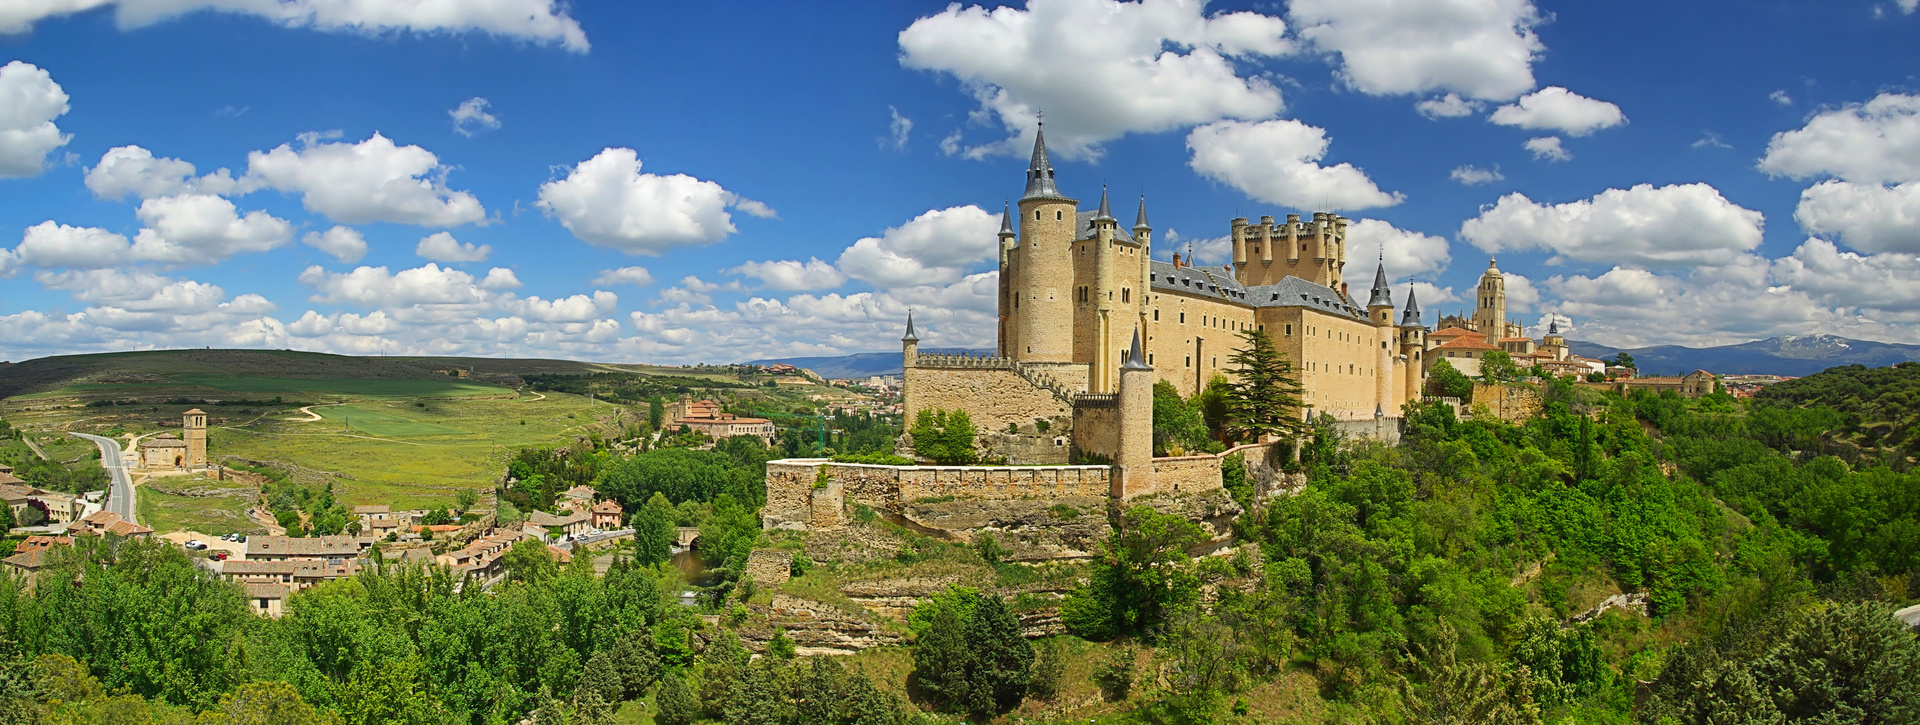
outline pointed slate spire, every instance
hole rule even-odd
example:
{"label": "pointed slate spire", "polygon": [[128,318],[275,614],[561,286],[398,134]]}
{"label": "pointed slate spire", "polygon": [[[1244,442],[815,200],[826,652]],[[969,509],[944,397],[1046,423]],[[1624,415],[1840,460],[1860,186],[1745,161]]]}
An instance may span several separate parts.
{"label": "pointed slate spire", "polygon": [[1376,277],[1372,286],[1371,295],[1367,307],[1381,306],[1392,307],[1390,288],[1384,272],[1384,264],[1381,260],[1376,269]]}
{"label": "pointed slate spire", "polygon": [[1023,200],[1039,198],[1062,198],[1054,179],[1054,171],[1051,166],[1045,143],[1043,123],[1036,133],[1036,139],[1027,177],[1027,184]]}
{"label": "pointed slate spire", "polygon": [[1131,348],[1126,362],[1121,366],[1120,370],[1153,370],[1145,361],[1142,352],[1141,336],[1137,327],[1132,339]]}
{"label": "pointed slate spire", "polygon": [[1094,220],[1099,221],[1118,222],[1112,215],[1108,199],[1107,187],[1103,185],[1101,197],[1097,213]]}
{"label": "pointed slate spire", "polygon": [[1148,219],[1144,194],[1141,194],[1139,208],[1134,229],[1139,230],[1150,230],[1151,228]]}
{"label": "pointed slate spire", "polygon": [[1407,302],[1401,322],[1401,326],[1422,326],[1421,313],[1418,307],[1415,295],[1415,290],[1410,284]]}
{"label": "pointed slate spire", "polygon": [[1003,203],[1003,214],[1001,227],[998,236],[1007,237],[1015,236],[1015,232],[1011,222],[1010,211],[1010,205]]}
{"label": "pointed slate spire", "polygon": [[919,340],[916,333],[912,317],[912,313],[910,310],[907,319],[907,327],[901,342],[913,342],[917,343]]}

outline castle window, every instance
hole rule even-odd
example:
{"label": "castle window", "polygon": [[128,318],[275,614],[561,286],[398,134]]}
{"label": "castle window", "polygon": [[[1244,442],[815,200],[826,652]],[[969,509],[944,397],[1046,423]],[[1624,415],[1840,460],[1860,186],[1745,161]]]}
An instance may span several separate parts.
{"label": "castle window", "polygon": [[1192,365],[1192,359],[1191,355],[1187,355],[1185,359],[1185,366],[1190,368]]}
{"label": "castle window", "polygon": [[1183,325],[1185,324],[1184,316],[1185,317],[1184,312],[1180,312],[1178,322]]}
{"label": "castle window", "polygon": [[1130,302],[1130,289],[1124,288],[1121,291],[1121,300],[1123,303]]}
{"label": "castle window", "polygon": [[1056,210],[1056,220],[1063,220],[1063,212]]}
{"label": "castle window", "polygon": [[1153,321],[1159,321],[1160,312],[1157,308],[1153,310]]}
{"label": "castle window", "polygon": [[1285,324],[1284,327],[1284,335],[1291,338],[1293,331],[1292,324]]}
{"label": "castle window", "polygon": [[1040,210],[1035,210],[1035,217],[1034,217],[1036,221],[1041,219],[1041,214]]}
{"label": "castle window", "polygon": [[1154,360],[1154,355],[1150,353],[1148,355],[1148,361],[1149,365],[1153,364]]}

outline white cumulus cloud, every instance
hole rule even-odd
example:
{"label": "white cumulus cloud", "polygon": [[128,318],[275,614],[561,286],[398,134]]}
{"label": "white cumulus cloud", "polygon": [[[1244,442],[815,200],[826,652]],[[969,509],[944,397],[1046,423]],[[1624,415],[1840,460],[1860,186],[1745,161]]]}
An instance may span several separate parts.
{"label": "white cumulus cloud", "polygon": [[145,200],[135,213],[147,227],[136,233],[131,251],[134,259],[169,264],[210,264],[241,254],[263,252],[285,245],[294,237],[291,223],[259,210],[240,215],[232,202],[222,197],[203,194],[183,194]]}
{"label": "white cumulus cloud", "polygon": [[1319,51],[1339,56],[1338,75],[1348,85],[1371,96],[1448,92],[1475,99],[1508,100],[1526,92],[1536,85],[1530,65],[1545,48],[1532,30],[1543,18],[1529,0],[1292,0],[1288,15],[1301,37]]}
{"label": "white cumulus cloud", "polygon": [[1098,158],[1101,144],[1130,133],[1162,132],[1223,119],[1260,119],[1274,116],[1284,108],[1281,92],[1262,76],[1242,72],[1235,62],[1290,55],[1294,50],[1282,19],[1253,12],[1207,14],[1201,0],[1147,0],[1137,3],[1112,0],[1029,0],[1026,8],[949,5],[944,12],[918,19],[898,35],[902,65],[954,76],[979,105],[975,121],[997,120],[1012,137],[964,148],[967,157],[1024,153],[1031,145],[1038,112],[1047,114],[1050,148],[1069,158]]}
{"label": "white cumulus cloud", "polygon": [[1481,102],[1463,98],[1456,93],[1448,93],[1443,96],[1416,102],[1416,110],[1422,115],[1430,119],[1453,118],[1468,116],[1477,113],[1483,105]]}
{"label": "white cumulus cloud", "polygon": [[471,137],[481,132],[499,129],[502,125],[498,118],[487,111],[490,102],[482,97],[472,97],[448,112],[453,124],[454,130],[462,136]]}
{"label": "white cumulus cloud", "polygon": [[324,232],[307,232],[302,239],[302,244],[333,256],[342,263],[354,263],[364,257],[368,250],[368,246],[362,234],[353,228],[344,226],[335,226]]}
{"label": "white cumulus cloud", "polygon": [[422,258],[435,262],[448,263],[479,262],[485,261],[492,251],[491,246],[460,242],[449,233],[442,231],[422,238],[416,246],[416,254]]}
{"label": "white cumulus cloud", "polygon": [[1645,183],[1628,189],[1609,189],[1589,199],[1554,205],[1538,204],[1519,192],[1509,194],[1462,225],[1459,237],[1490,253],[1539,249],[1554,252],[1554,260],[1626,265],[1643,268],[1655,268],[1729,264],[1757,247],[1762,240],[1763,214],[1730,203],[1713,186],[1697,183],[1656,187]]}
{"label": "white cumulus cloud", "polygon": [[1920,257],[1912,253],[1895,253],[1864,255],[1840,250],[1827,240],[1811,239],[1803,243],[1791,256],[1773,261],[1771,271],[1775,280],[1807,293],[1828,304],[1864,307],[1880,310],[1920,311]]}
{"label": "white cumulus cloud", "polygon": [[[1361,219],[1349,225],[1347,232],[1347,262],[1344,277],[1352,290],[1370,290],[1376,269],[1383,264],[1390,284],[1400,283],[1410,276],[1429,276],[1445,269],[1451,260],[1449,243],[1445,238],[1397,228],[1388,222],[1370,219]],[[1396,303],[1404,305],[1404,299],[1395,299]],[[1366,295],[1357,293],[1362,299]]]}
{"label": "white cumulus cloud", "polygon": [[1253,199],[1287,206],[1352,210],[1396,205],[1405,199],[1403,194],[1382,192],[1365,173],[1348,162],[1326,167],[1317,163],[1326,153],[1330,142],[1324,130],[1291,119],[1259,122],[1224,121],[1195,128],[1188,136],[1187,145],[1192,154],[1189,165],[1201,175],[1231,185]]}
{"label": "white cumulus cloud", "polygon": [[600,286],[629,285],[640,287],[649,286],[655,281],[647,268],[636,266],[628,266],[614,269],[604,270],[595,277],[592,283]]}
{"label": "white cumulus cloud", "polygon": [[1804,189],[1794,216],[1807,233],[1837,238],[1848,246],[1862,251],[1920,253],[1920,182],[1909,182],[1897,185],[1861,184],[1837,180],[1829,180]]}
{"label": "white cumulus cloud", "polygon": [[[61,132],[54,121],[69,110],[69,97],[48,72],[32,64],[17,60],[0,67],[0,178],[34,177],[45,168],[47,155],[71,140],[72,136]],[[4,21],[6,11],[0,9],[0,22]]]}
{"label": "white cumulus cloud", "polygon": [[1554,86],[1545,88],[1522,97],[1515,103],[1501,106],[1488,117],[1492,123],[1534,130],[1554,130],[1576,137],[1586,136],[1598,130],[1625,124],[1627,120],[1617,105],[1581,96],[1561,87]]}
{"label": "white cumulus cloud", "polygon": [[806,262],[792,260],[749,262],[723,271],[759,279],[767,288],[790,291],[830,289],[844,284],[848,277],[831,264],[813,257]]}
{"label": "white cumulus cloud", "polygon": [[120,266],[125,263],[130,246],[126,237],[104,229],[67,226],[49,220],[26,229],[20,244],[12,250],[0,250],[0,275],[9,275],[18,267],[89,269]]}
{"label": "white cumulus cloud", "polygon": [[999,217],[975,206],[969,205],[927,212],[898,227],[887,229],[881,236],[862,238],[842,252],[837,264],[839,270],[848,276],[881,288],[950,284],[958,280],[974,267],[996,259],[998,240]]}
{"label": "white cumulus cloud", "polygon": [[1451,170],[1449,178],[1464,185],[1473,186],[1489,184],[1505,180],[1505,178],[1497,165],[1492,169],[1485,169],[1470,165],[1462,165]]}
{"label": "white cumulus cloud", "polygon": [[41,19],[81,12],[104,6],[114,6],[117,24],[123,29],[136,28],[186,14],[211,11],[255,16],[291,28],[309,28],[377,35],[406,31],[426,34],[475,32],[540,43],[556,43],[571,51],[585,53],[590,45],[579,23],[567,14],[567,4],[553,0],[482,0],[466,2],[442,2],[417,0],[370,2],[363,0],[11,0],[0,5],[0,34],[26,33]]}
{"label": "white cumulus cloud", "polygon": [[193,164],[182,160],[155,156],[148,150],[135,144],[109,149],[94,167],[86,171],[84,183],[97,198],[119,201],[129,195],[144,199],[188,193],[227,194],[235,190],[236,184],[225,168],[203,177],[195,179],[196,170]]}
{"label": "white cumulus cloud", "polygon": [[654,256],[676,246],[716,243],[737,231],[727,210],[730,206],[756,216],[773,216],[773,210],[760,203],[735,195],[717,183],[682,174],[662,175],[641,172],[641,162],[635,150],[626,148],[608,148],[575,166],[565,178],[544,183],[539,190],[538,206],[584,242],[633,254]]}
{"label": "white cumulus cloud", "polygon": [[1556,136],[1530,138],[1522,146],[1531,153],[1536,160],[1543,160],[1551,162],[1564,162],[1572,159],[1572,154],[1564,148],[1562,139]]}
{"label": "white cumulus cloud", "polygon": [[449,170],[433,153],[416,145],[400,146],[377,132],[360,143],[319,143],[319,135],[303,135],[300,150],[284,144],[270,151],[249,153],[248,173],[238,182],[241,192],[270,188],[301,196],[304,208],[342,224],[387,222],[425,226],[453,226],[484,221],[486,213],[479,201],[468,192],[449,189],[444,178]]}
{"label": "white cumulus cloud", "polygon": [[1774,134],[1758,167],[1771,175],[1798,178],[1830,176],[1861,184],[1920,181],[1920,95],[1882,93],[1866,103],[1820,112],[1801,128]]}

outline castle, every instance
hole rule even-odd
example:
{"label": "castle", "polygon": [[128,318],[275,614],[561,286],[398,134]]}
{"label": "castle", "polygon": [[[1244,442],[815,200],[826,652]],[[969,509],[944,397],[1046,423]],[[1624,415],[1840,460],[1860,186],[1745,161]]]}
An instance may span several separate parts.
{"label": "castle", "polygon": [[[1138,420],[1151,441],[1151,384],[1164,379],[1186,397],[1203,389],[1213,377],[1229,375],[1242,330],[1263,331],[1295,369],[1308,415],[1328,415],[1352,434],[1395,438],[1401,406],[1420,395],[1430,366],[1442,358],[1471,376],[1491,350],[1505,350],[1525,367],[1545,350],[1565,360],[1565,341],[1551,334],[1538,351],[1519,324],[1506,322],[1505,278],[1492,263],[1479,282],[1473,316],[1449,316],[1430,336],[1410,288],[1404,308],[1396,310],[1383,265],[1378,265],[1365,305],[1350,296],[1342,275],[1348,262],[1347,219],[1332,213],[1231,220],[1231,264],[1218,267],[1151,260],[1153,232],[1143,196],[1132,228],[1122,228],[1103,188],[1097,210],[1084,213],[1058,186],[1042,132],[1038,133],[1019,204],[1004,209],[999,238],[998,348],[993,356],[921,355],[910,317],[904,342],[905,414],[910,422],[921,409],[963,409],[969,412],[990,452],[1019,465],[1102,459],[1119,462]],[[1129,371],[1142,380],[1142,391],[1126,385]]]}

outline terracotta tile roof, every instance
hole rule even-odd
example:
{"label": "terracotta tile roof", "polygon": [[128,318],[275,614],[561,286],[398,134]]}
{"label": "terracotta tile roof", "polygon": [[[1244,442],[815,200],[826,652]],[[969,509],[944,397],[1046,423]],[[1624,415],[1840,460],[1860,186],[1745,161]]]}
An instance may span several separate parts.
{"label": "terracotta tile roof", "polygon": [[389,505],[360,505],[353,507],[352,512],[356,515],[366,515],[390,513],[391,510]]}
{"label": "terracotta tile roof", "polygon": [[288,592],[288,588],[285,584],[277,583],[250,583],[246,585],[248,599],[286,599]]}
{"label": "terracotta tile roof", "polygon": [[609,499],[600,503],[593,507],[593,513],[615,513],[613,514],[623,513],[623,509],[618,502]]}
{"label": "terracotta tile roof", "polygon": [[31,535],[16,545],[15,553],[21,553],[31,550],[45,549],[57,546],[65,546],[72,545],[74,540],[69,536],[57,536]]}
{"label": "terracotta tile roof", "polygon": [[291,575],[295,572],[295,562],[282,560],[272,561],[229,560],[222,562],[220,573],[226,576]]}
{"label": "terracotta tile roof", "polygon": [[1444,328],[1427,334],[1428,338],[1447,338],[1465,336],[1474,336],[1479,337],[1480,333],[1475,332],[1461,328]]}
{"label": "terracotta tile roof", "polygon": [[1478,337],[1457,337],[1435,347],[1432,349],[1455,350],[1501,350],[1499,346],[1488,343]]}
{"label": "terracotta tile roof", "polygon": [[15,554],[0,561],[8,565],[22,569],[37,569],[44,565],[50,553],[44,549],[36,549]]}

